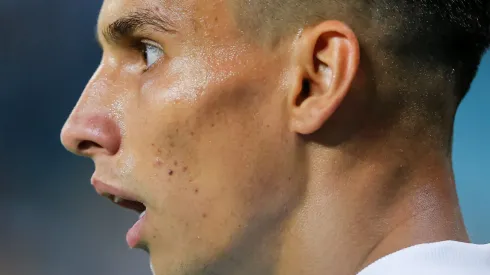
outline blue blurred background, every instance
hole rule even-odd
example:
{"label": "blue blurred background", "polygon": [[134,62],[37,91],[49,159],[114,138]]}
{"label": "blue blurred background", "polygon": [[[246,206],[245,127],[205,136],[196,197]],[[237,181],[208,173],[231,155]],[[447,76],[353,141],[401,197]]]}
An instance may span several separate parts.
{"label": "blue blurred background", "polygon": [[[0,227],[0,275],[89,275],[116,274],[121,275],[150,274],[147,255],[142,252],[129,250],[125,242],[125,232],[137,218],[136,214],[126,211],[97,196],[90,185],[89,180],[93,168],[91,162],[71,155],[64,151],[59,141],[59,132],[85,85],[98,64],[101,53],[94,39],[97,14],[102,1],[48,0],[0,0],[0,207],[5,210],[3,223]],[[462,104],[456,119],[453,160],[460,198],[467,226],[473,241],[479,243],[490,243],[490,103],[490,54],[486,54],[471,91]]]}

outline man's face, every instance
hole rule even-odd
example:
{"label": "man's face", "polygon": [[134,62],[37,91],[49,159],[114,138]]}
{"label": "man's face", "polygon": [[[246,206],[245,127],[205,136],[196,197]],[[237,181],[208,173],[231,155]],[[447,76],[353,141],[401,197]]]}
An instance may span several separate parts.
{"label": "man's face", "polygon": [[[296,149],[295,135],[289,131],[286,88],[289,60],[286,50],[275,53],[246,41],[236,26],[227,1],[157,0],[105,0],[98,23],[98,33],[104,52],[100,66],[88,84],[65,126],[62,135],[63,144],[72,151],[92,158],[96,166],[93,182],[101,193],[120,193],[145,205],[146,215],[141,224],[141,230],[129,238],[149,250],[156,274],[187,274],[201,271],[204,267],[213,272],[244,264],[239,262],[258,256],[263,247],[272,247],[273,238],[265,236],[276,230],[289,206],[296,201],[301,192],[294,182],[302,157]],[[168,31],[151,24],[165,24]]]}

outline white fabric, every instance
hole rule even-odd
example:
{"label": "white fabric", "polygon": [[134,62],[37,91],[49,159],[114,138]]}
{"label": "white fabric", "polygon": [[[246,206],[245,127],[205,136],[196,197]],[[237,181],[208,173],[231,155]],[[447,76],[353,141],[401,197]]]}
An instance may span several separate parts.
{"label": "white fabric", "polygon": [[445,241],[443,242],[418,245],[404,249],[380,259],[361,271],[358,275],[490,275],[490,244],[484,245],[470,244],[451,241]]}

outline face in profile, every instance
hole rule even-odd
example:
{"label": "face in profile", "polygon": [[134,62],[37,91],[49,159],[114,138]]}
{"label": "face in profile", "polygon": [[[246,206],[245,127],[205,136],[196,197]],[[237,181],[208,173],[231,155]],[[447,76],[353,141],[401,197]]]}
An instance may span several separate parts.
{"label": "face in profile", "polygon": [[129,246],[144,248],[150,252],[155,274],[188,274],[205,270],[221,270],[233,265],[241,265],[240,261],[257,262],[272,249],[280,236],[271,233],[280,227],[285,214],[301,193],[294,181],[302,167],[302,152],[295,149],[296,137],[289,129],[286,87],[290,86],[287,75],[293,70],[286,49],[273,51],[249,42],[237,28],[227,1],[209,1],[105,0],[101,10],[98,25],[98,35],[103,51],[101,63],[86,87],[62,132],[62,142],[71,151],[91,158],[96,166],[92,182],[97,191],[122,206],[137,210],[143,216],[128,233],[127,239]]}

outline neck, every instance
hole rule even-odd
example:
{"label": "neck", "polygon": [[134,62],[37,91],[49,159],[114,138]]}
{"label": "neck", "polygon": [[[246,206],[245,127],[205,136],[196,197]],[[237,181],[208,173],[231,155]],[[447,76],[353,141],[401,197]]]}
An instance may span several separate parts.
{"label": "neck", "polygon": [[[393,155],[393,150],[371,152],[363,151],[368,157],[363,157],[344,151],[325,151],[330,149],[315,147],[309,153],[309,158],[317,165],[311,165],[305,199],[287,222],[283,231],[281,255],[277,274],[285,275],[302,274],[310,275],[325,274],[353,275],[380,258],[397,251],[417,244],[447,240],[468,241],[457,199],[450,159],[445,155],[435,150],[426,150],[419,152],[396,150],[398,155]],[[329,156],[332,161],[325,160],[325,156]]]}

